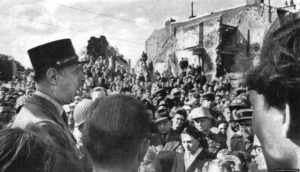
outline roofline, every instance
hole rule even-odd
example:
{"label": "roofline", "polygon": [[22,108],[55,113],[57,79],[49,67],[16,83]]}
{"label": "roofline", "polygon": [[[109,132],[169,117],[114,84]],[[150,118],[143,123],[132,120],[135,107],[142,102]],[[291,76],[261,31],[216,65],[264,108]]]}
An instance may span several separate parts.
{"label": "roofline", "polygon": [[[247,5],[248,4],[241,5],[232,7],[225,9],[223,9],[216,11],[204,14],[200,16],[194,18],[188,19],[184,21],[175,22],[171,22],[171,25],[184,24],[182,23],[188,22],[199,19],[203,18],[207,16],[208,17],[202,20],[207,20],[207,19],[215,17],[218,15],[221,15],[217,13],[220,13],[231,10],[243,7],[246,7]],[[215,14],[216,16],[212,16],[210,15]]]}

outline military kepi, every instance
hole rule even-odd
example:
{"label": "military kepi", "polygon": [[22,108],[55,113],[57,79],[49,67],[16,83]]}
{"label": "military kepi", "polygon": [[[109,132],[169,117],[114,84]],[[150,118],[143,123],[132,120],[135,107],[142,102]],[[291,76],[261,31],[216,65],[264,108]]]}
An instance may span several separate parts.
{"label": "military kepi", "polygon": [[62,40],[58,40],[51,42],[32,48],[28,50],[28,54],[30,58],[32,66],[36,73],[39,72],[43,73],[47,71],[49,68],[54,67],[58,67],[73,64],[83,63],[78,61],[78,57],[75,51],[72,43],[70,39],[60,39]]}

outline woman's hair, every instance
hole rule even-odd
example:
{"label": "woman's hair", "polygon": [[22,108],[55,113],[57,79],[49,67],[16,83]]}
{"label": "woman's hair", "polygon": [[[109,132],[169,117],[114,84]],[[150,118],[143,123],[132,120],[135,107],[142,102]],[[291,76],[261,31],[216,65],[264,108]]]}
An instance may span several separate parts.
{"label": "woman's hair", "polygon": [[201,147],[206,148],[208,148],[208,146],[207,142],[205,138],[205,135],[196,129],[194,126],[190,125],[188,127],[184,128],[184,131],[183,129],[182,134],[187,134],[193,137],[197,140],[199,141]]}
{"label": "woman's hair", "polygon": [[23,171],[38,172],[47,172],[52,170],[55,161],[54,154],[49,143],[45,141],[42,137],[33,132],[24,130],[19,128],[9,128],[0,131],[0,171],[11,172]]}
{"label": "woman's hair", "polygon": [[221,120],[216,122],[218,124],[215,126],[220,126],[218,125],[225,123],[223,124],[227,124],[228,127],[229,125],[229,123],[225,120]]}

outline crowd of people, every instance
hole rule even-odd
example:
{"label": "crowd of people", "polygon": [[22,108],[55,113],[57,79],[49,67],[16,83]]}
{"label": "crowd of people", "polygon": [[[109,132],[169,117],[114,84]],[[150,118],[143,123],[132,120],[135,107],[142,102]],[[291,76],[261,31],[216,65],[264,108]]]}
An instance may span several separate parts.
{"label": "crowd of people", "polygon": [[237,171],[246,172],[282,170],[300,170],[300,161],[299,90],[300,65],[298,57],[299,49],[299,20],[295,19],[284,25],[277,20],[266,34],[259,63],[246,73],[242,81],[234,85],[227,75],[208,80],[199,67],[186,66],[178,77],[156,73],[152,76],[144,76],[142,72],[138,74],[118,67],[112,74],[105,57],[100,57],[94,61],[79,61],[70,39],[59,40],[41,45],[28,50],[34,72],[8,83],[1,83],[0,102],[0,171],[8,172],[15,171],[90,171],[117,172],[121,171],[158,172],[226,172]]}

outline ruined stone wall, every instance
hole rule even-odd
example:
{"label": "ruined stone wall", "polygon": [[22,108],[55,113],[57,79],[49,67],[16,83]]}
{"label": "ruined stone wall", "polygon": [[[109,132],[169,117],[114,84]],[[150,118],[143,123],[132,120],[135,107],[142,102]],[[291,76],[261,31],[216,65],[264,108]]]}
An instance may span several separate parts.
{"label": "ruined stone wall", "polygon": [[198,57],[199,56],[193,55],[193,52],[191,51],[186,50],[186,48],[191,47],[198,45],[199,41],[199,27],[198,23],[193,23],[192,25],[188,25],[179,27],[177,27],[177,31],[176,38],[177,39],[175,51],[176,51],[176,54],[179,61],[183,58],[187,58],[190,65],[191,64],[199,64]]}
{"label": "ruined stone wall", "polygon": [[[259,55],[265,33],[271,24],[269,18],[268,8],[264,7],[253,6],[249,6],[245,10],[235,14],[228,13],[224,15],[223,19],[223,23],[229,25],[233,26],[237,26],[239,34],[237,39],[238,43],[244,45],[244,48],[237,52],[235,59],[235,63],[232,67],[232,71],[236,72],[240,72],[242,73],[246,71],[252,64],[255,58]],[[276,12],[272,9],[271,21],[273,22],[277,17]],[[247,51],[248,33],[249,29],[250,41],[249,53],[248,55],[246,49]]]}
{"label": "ruined stone wall", "polygon": [[[194,53],[190,50],[185,49],[187,48],[199,45],[199,25],[202,21],[203,23],[203,46],[214,67],[215,67],[215,63],[217,55],[216,50],[217,47],[219,43],[219,33],[218,31],[220,26],[219,22],[220,18],[220,16],[215,16],[199,22],[191,23],[185,26],[179,26],[177,29],[176,39],[177,39],[176,45],[176,49],[175,49],[178,60],[180,61],[182,57],[187,58],[188,58],[189,64],[193,64],[197,65],[202,62],[200,61],[198,56],[192,54]],[[207,69],[207,66],[205,66],[205,69]],[[210,71],[205,71],[208,72]]]}
{"label": "ruined stone wall", "polygon": [[[216,67],[216,63],[217,53],[216,49],[219,44],[220,40],[219,32],[220,26],[220,16],[218,16],[204,21],[204,47],[210,59],[210,63],[212,63],[213,67],[213,71],[215,71]],[[204,67],[204,69],[207,69],[209,67],[205,66],[208,63],[205,63]],[[206,70],[205,72],[212,72],[207,70]]]}
{"label": "ruined stone wall", "polygon": [[163,49],[163,47],[162,46],[166,39],[167,39],[168,35],[166,28],[158,30],[157,31],[156,29],[146,41],[146,52],[149,60],[154,60],[154,59],[158,54],[159,51],[160,53]]}
{"label": "ruined stone wall", "polygon": [[[163,71],[162,67],[165,60],[168,56],[167,52],[175,52],[178,62],[183,58],[188,58],[189,64],[193,64],[197,65],[201,63],[197,55],[193,55],[192,51],[187,49],[187,48],[199,45],[199,24],[203,21],[203,46],[214,67],[213,71],[205,71],[214,75],[216,71],[217,48],[219,44],[220,40],[219,30],[220,26],[220,19],[222,23],[228,25],[233,26],[238,28],[238,34],[236,39],[238,48],[234,58],[234,63],[231,68],[233,72],[243,72],[248,69],[255,59],[259,54],[265,32],[270,27],[269,16],[269,8],[256,5],[252,6],[244,6],[233,9],[210,14],[210,15],[188,20],[183,22],[171,23],[165,28],[153,33],[146,42],[146,51],[149,59],[155,60],[159,59],[156,64],[154,63],[155,70]],[[277,17],[275,9],[271,9],[271,21],[274,21]],[[250,31],[250,43],[249,54],[247,54],[248,30]],[[163,45],[170,35],[175,34],[167,43],[165,47]]]}

